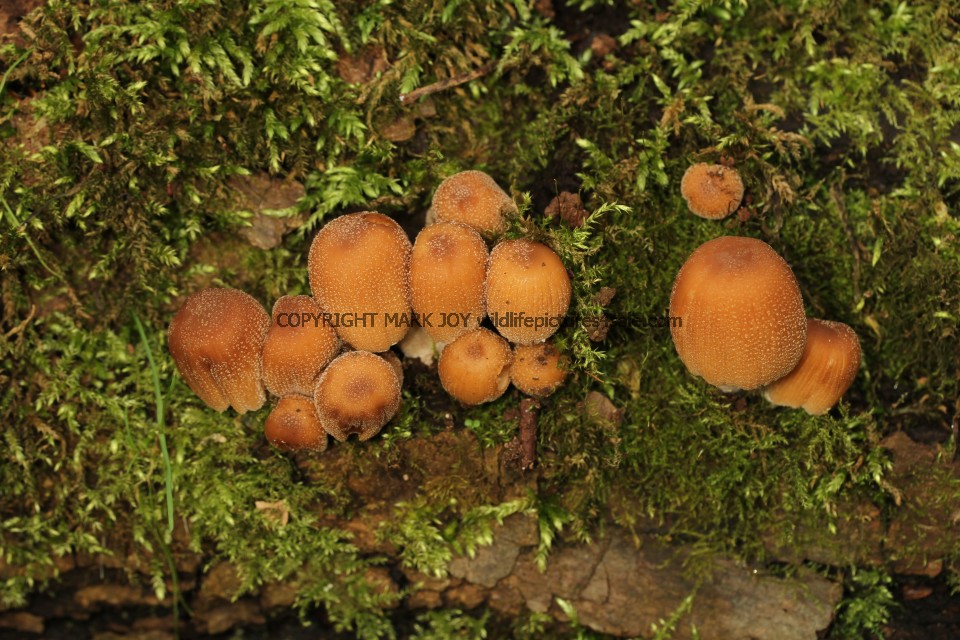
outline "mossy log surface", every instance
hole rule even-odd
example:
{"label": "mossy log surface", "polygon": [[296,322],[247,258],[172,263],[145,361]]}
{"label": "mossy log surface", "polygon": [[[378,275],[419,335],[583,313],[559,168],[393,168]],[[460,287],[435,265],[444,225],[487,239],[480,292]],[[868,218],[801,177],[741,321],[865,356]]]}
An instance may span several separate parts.
{"label": "mossy log surface", "polygon": [[[904,637],[888,624],[899,598],[907,609],[930,595],[918,588],[898,593],[891,575],[958,583],[960,376],[960,11],[948,3],[705,0],[652,3],[575,0],[336,2],[329,0],[168,0],[79,2],[51,0],[0,6],[0,600],[0,633],[187,635],[218,634],[236,625],[298,634],[298,616],[334,637],[761,637],[775,626],[787,637]],[[402,410],[373,441],[334,444],[323,454],[297,457],[270,449],[261,430],[269,408],[242,415],[210,411],[182,382],[165,346],[165,328],[186,295],[206,286],[241,287],[269,309],[279,296],[309,293],[306,264],[310,240],[324,221],[351,211],[381,210],[415,235],[441,179],[465,168],[485,170],[517,201],[521,212],[504,236],[533,238],[556,249],[573,278],[573,303],[556,341],[574,363],[566,384],[536,409],[537,430],[521,429],[521,396],[512,390],[494,403],[465,409],[442,392],[433,365],[406,358]],[[723,394],[685,371],[663,320],[677,269],[697,246],[722,234],[760,238],[785,258],[795,272],[809,316],[845,322],[858,333],[864,356],[859,374],[840,405],[821,417],[770,406],[756,393]],[[692,216],[678,191],[683,172],[695,162],[725,163],[742,173],[746,195],[740,210],[719,223]]]}

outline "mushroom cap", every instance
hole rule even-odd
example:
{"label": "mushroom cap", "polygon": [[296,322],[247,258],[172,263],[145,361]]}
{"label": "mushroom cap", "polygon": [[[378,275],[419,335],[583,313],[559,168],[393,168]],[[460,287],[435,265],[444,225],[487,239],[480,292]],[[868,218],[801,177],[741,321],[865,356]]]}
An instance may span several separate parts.
{"label": "mushroom cap", "polygon": [[340,349],[340,341],[334,328],[326,321],[321,308],[313,298],[304,295],[296,296],[283,296],[276,301],[272,311],[272,323],[267,333],[263,348],[263,378],[266,389],[271,393],[281,397],[293,394],[308,396],[312,395],[317,378],[324,367],[330,362]]}
{"label": "mushroom cap", "polygon": [[266,398],[262,378],[261,354],[265,336],[270,324],[270,317],[259,303],[251,296],[237,289],[207,288],[190,295],[172,320],[168,330],[168,347],[179,371],[190,388],[211,408],[221,412],[231,405],[240,414],[261,408]]}
{"label": "mushroom cap", "polygon": [[341,338],[356,349],[378,352],[385,351],[402,339],[408,329],[411,314],[408,275],[412,245],[402,229],[392,218],[373,212],[363,212],[341,216],[326,224],[315,236],[309,253],[308,266],[310,285],[317,303],[332,314],[334,327]]}
{"label": "mushroom cap", "polygon": [[511,383],[522,392],[528,395],[540,398],[548,396],[554,392],[564,381],[568,372],[561,354],[550,341],[539,344],[526,346],[517,344],[514,348],[514,356],[510,371]]}
{"label": "mushroom cap", "polygon": [[414,244],[410,267],[410,284],[412,307],[420,320],[420,324],[436,342],[450,342],[466,332],[479,326],[486,314],[485,285],[489,253],[483,238],[472,228],[459,222],[444,222],[424,227],[419,233]]}
{"label": "mushroom cap", "polygon": [[506,390],[510,382],[510,368],[513,355],[508,343],[494,332],[484,328],[479,328],[461,336],[445,347],[439,358],[438,369],[441,384],[449,394],[464,404],[473,405],[492,401],[500,397]]}
{"label": "mushroom cap", "polygon": [[320,423],[313,401],[308,397],[295,394],[282,397],[267,418],[265,424],[265,434],[271,445],[283,451],[295,451],[302,450],[323,451],[327,449],[327,434]]}
{"label": "mushroom cap", "polygon": [[810,318],[807,327],[807,342],[800,361],[790,373],[769,385],[764,391],[764,395],[772,404],[803,409],[814,416],[824,414],[839,401],[855,379],[861,360],[860,344],[856,333],[847,324]]}
{"label": "mushroom cap", "polygon": [[697,163],[687,169],[681,181],[681,193],[685,200],[689,209],[696,215],[707,219],[718,220],[724,218],[739,207],[743,196],[744,188],[742,180],[738,172],[733,168],[703,163]]}
{"label": "mushroom cap", "polygon": [[362,442],[374,437],[397,411],[401,400],[401,384],[394,367],[382,357],[365,351],[351,351],[335,358],[320,376],[314,394],[314,400],[320,421],[327,433],[340,441],[344,441],[352,434],[357,433]]}
{"label": "mushroom cap", "polygon": [[499,332],[511,342],[526,345],[543,342],[558,330],[569,307],[571,295],[571,281],[559,256],[548,247],[540,243],[525,239],[517,239],[502,242],[495,246],[491,253],[487,278],[487,312]]}
{"label": "mushroom cap", "polygon": [[694,251],[680,270],[674,283],[670,303],[670,315],[681,319],[676,325],[671,322],[671,333],[679,356],[690,371],[723,390],[756,389],[784,376],[795,367],[803,352],[807,326],[800,289],[790,267],[770,246],[760,240],[726,235],[707,242]]}
{"label": "mushroom cap", "polygon": [[502,232],[506,227],[505,214],[518,214],[517,205],[504,190],[486,173],[474,170],[468,170],[450,176],[441,182],[433,196],[431,209],[438,222],[456,221],[469,225],[482,234],[488,236]]}

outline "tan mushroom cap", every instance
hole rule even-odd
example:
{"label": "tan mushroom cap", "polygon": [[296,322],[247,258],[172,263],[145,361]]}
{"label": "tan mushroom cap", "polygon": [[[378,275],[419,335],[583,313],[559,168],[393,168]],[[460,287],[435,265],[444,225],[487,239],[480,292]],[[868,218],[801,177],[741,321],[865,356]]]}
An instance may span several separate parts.
{"label": "tan mushroom cap", "polygon": [[550,395],[563,383],[568,372],[561,354],[550,341],[541,344],[525,346],[517,344],[514,348],[514,356],[510,371],[510,378],[514,386],[527,395],[542,398]]}
{"label": "tan mushroom cap", "polygon": [[772,404],[803,409],[814,416],[824,414],[839,401],[855,379],[861,360],[860,344],[856,333],[847,324],[816,319],[808,319],[807,342],[802,356],[796,367],[784,377],[772,383],[764,390],[764,395]]}
{"label": "tan mushroom cap", "polygon": [[506,227],[505,215],[519,213],[516,204],[504,190],[486,173],[474,170],[468,170],[452,175],[444,180],[438,187],[433,197],[431,209],[438,222],[460,222],[468,225],[487,236],[502,232]]}
{"label": "tan mushroom cap", "polygon": [[743,196],[744,188],[742,180],[738,172],[733,168],[703,163],[691,165],[686,171],[681,182],[681,193],[685,200],[689,209],[696,215],[707,219],[718,220],[724,218],[739,207]]}
{"label": "tan mushroom cap", "polygon": [[492,401],[500,397],[506,390],[510,382],[510,367],[513,355],[508,343],[495,333],[484,328],[480,328],[463,335],[445,347],[439,358],[438,369],[441,384],[449,394],[464,404],[473,405]]}
{"label": "tan mushroom cap", "polygon": [[317,303],[333,315],[333,323],[340,337],[354,348],[374,352],[385,351],[402,339],[408,329],[411,312],[408,282],[408,273],[412,246],[402,228],[389,217],[372,211],[341,216],[326,224],[314,238],[309,254],[308,265],[310,285]]}
{"label": "tan mushroom cap", "polygon": [[327,434],[320,423],[313,401],[308,397],[297,395],[289,395],[282,397],[265,422],[265,434],[269,442],[275,447],[283,451],[297,451],[301,450],[322,451],[327,449]]}
{"label": "tan mushroom cap", "polygon": [[361,441],[366,441],[375,436],[397,411],[401,400],[401,384],[393,365],[380,356],[364,351],[352,351],[341,355],[334,359],[321,375],[314,393],[314,400],[320,421],[326,431],[339,441],[344,441],[352,434],[358,434]]}
{"label": "tan mushroom cap", "polygon": [[410,268],[410,284],[412,307],[423,327],[435,341],[448,343],[470,330],[478,327],[486,315],[485,284],[489,254],[485,242],[475,230],[464,224],[456,222],[442,222],[425,227],[419,233],[414,244]]}
{"label": "tan mushroom cap", "polygon": [[499,333],[515,344],[528,345],[542,342],[554,334],[559,327],[569,307],[571,296],[571,283],[565,267],[557,254],[545,245],[525,239],[503,241],[495,246],[491,253],[487,279],[487,312]]}
{"label": "tan mushroom cap", "polygon": [[670,317],[680,317],[680,322],[670,327],[678,355],[690,371],[725,391],[759,388],[790,373],[800,359],[805,345],[807,325],[800,290],[790,267],[771,247],[762,241],[743,237],[727,236],[708,241],[694,251],[680,270],[674,283],[670,303]]}
{"label": "tan mushroom cap", "polygon": [[273,320],[266,337],[263,348],[263,378],[266,389],[271,393],[281,397],[293,394],[311,396],[321,371],[339,351],[340,341],[335,330],[325,319],[323,311],[312,297],[302,296],[283,296],[276,301],[272,313]]}
{"label": "tan mushroom cap", "polygon": [[262,378],[261,354],[264,340],[271,318],[253,297],[237,289],[209,288],[191,294],[171,321],[168,332],[168,347],[179,371],[190,388],[211,408],[221,412],[231,405],[240,414],[261,408],[266,398]]}

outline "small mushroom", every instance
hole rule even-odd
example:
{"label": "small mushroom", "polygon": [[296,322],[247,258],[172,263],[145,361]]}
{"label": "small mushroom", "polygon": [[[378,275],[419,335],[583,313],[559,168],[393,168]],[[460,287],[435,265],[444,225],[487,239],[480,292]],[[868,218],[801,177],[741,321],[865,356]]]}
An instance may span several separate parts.
{"label": "small mushroom", "polygon": [[340,341],[336,332],[330,324],[320,306],[309,296],[283,296],[276,301],[272,313],[273,321],[268,331],[263,348],[263,377],[266,388],[270,393],[281,397],[293,394],[308,396],[312,395],[317,378],[324,367],[330,362],[340,349]]}
{"label": "small mushroom", "polygon": [[172,320],[168,330],[168,347],[179,371],[190,388],[211,408],[221,412],[231,405],[240,414],[261,408],[266,398],[262,378],[262,365],[261,356],[264,339],[270,324],[270,317],[259,303],[251,296],[237,289],[209,288],[190,295]]}
{"label": "small mushroom", "polygon": [[691,212],[700,217],[715,220],[724,218],[739,207],[743,196],[744,188],[740,175],[735,169],[721,165],[711,165],[704,163],[697,163],[687,169],[681,181],[681,192]]}
{"label": "small mushroom", "polygon": [[808,319],[807,342],[802,356],[796,367],[787,375],[769,385],[764,392],[765,398],[775,405],[801,408],[813,415],[822,415],[837,403],[851,385],[856,376],[861,360],[860,344],[856,333],[847,324],[816,319]]}
{"label": "small mushroom", "polygon": [[341,216],[331,221],[320,230],[312,242],[308,262],[310,286],[318,304],[330,313],[333,325],[342,339],[356,349],[377,352],[385,351],[402,339],[410,326],[411,314],[408,275],[412,246],[402,228],[389,217],[372,211]]}
{"label": "small mushroom", "polygon": [[442,222],[422,228],[414,244],[410,267],[410,286],[413,309],[422,326],[435,341],[448,343],[464,333],[479,326],[486,314],[485,301],[485,283],[489,253],[483,239],[473,228],[459,222]]}
{"label": "small mushroom", "polygon": [[401,400],[401,383],[394,366],[378,355],[363,351],[351,351],[343,354],[334,359],[321,375],[314,393],[314,400],[320,421],[325,431],[339,441],[344,441],[352,434],[359,434],[360,441],[366,441],[375,436],[397,411]]}
{"label": "small mushroom", "polygon": [[469,225],[482,234],[488,237],[506,230],[505,215],[519,213],[516,204],[489,175],[480,171],[470,170],[455,174],[445,179],[438,187],[433,197],[431,209],[438,222],[459,222]]}
{"label": "small mushroom", "polygon": [[561,354],[550,341],[530,346],[516,345],[514,349],[514,356],[510,371],[511,381],[515,387],[525,394],[536,397],[541,398],[551,395],[566,379],[567,370]]}
{"label": "small mushroom", "polygon": [[320,423],[313,401],[308,397],[295,394],[282,397],[265,422],[265,434],[270,444],[283,451],[297,451],[301,450],[322,451],[327,449],[327,434]]}
{"label": "small mushroom", "polygon": [[756,389],[783,377],[795,367],[803,353],[807,326],[800,289],[790,267],[770,246],[759,240],[744,237],[726,236],[706,242],[694,251],[680,270],[674,283],[670,301],[670,316],[679,318],[678,323],[671,323],[671,333],[679,356],[690,371],[726,392],[742,389]]}
{"label": "small mushroom", "polygon": [[518,239],[501,242],[491,252],[487,280],[487,312],[497,330],[510,341],[517,344],[528,345],[543,342],[557,331],[568,309],[571,296],[571,283],[565,267],[557,254],[543,244],[526,239]]}
{"label": "small mushroom", "polygon": [[439,358],[438,369],[441,384],[449,394],[464,404],[474,405],[492,401],[500,397],[506,390],[510,382],[510,367],[513,355],[509,345],[503,338],[485,328],[480,328],[463,335],[445,347]]}

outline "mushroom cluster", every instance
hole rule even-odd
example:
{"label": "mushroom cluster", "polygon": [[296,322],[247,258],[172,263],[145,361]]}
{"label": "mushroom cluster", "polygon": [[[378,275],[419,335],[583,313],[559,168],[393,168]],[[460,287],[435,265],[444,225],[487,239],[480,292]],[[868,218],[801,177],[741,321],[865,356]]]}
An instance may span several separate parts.
{"label": "mushroom cluster", "polygon": [[[395,220],[374,211],[348,214],[330,221],[313,237],[307,267],[312,296],[283,296],[275,302],[271,315],[250,295],[235,289],[205,289],[189,296],[171,322],[168,334],[169,348],[180,373],[193,391],[209,406],[221,412],[231,406],[239,413],[260,409],[269,394],[279,399],[265,422],[266,438],[281,450],[326,450],[328,434],[341,442],[356,433],[361,441],[373,438],[396,413],[401,404],[402,366],[391,350],[414,326],[425,332],[441,352],[438,365],[440,382],[450,395],[466,405],[497,400],[512,382],[524,394],[543,397],[553,392],[566,377],[566,361],[550,341],[566,313],[571,299],[571,281],[559,256],[546,245],[527,239],[502,240],[490,250],[486,242],[506,230],[506,215],[518,213],[514,201],[485,173],[465,170],[444,180],[434,194],[429,217],[437,221],[423,228],[413,244]],[[488,319],[494,330],[481,326]]]}
{"label": "mushroom cluster", "polygon": [[[676,276],[670,298],[670,315],[681,320],[671,324],[671,333],[679,356],[689,371],[724,391],[763,389],[764,396],[776,405],[805,409],[810,414],[821,415],[835,405],[852,384],[860,364],[860,346],[855,332],[846,324],[806,318],[799,285],[787,262],[766,243],[747,237],[725,236],[704,243],[691,254]],[[739,175],[731,168],[699,164],[689,168],[680,187],[692,211],[701,217],[722,218],[738,206],[743,190]]]}

